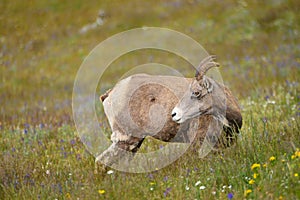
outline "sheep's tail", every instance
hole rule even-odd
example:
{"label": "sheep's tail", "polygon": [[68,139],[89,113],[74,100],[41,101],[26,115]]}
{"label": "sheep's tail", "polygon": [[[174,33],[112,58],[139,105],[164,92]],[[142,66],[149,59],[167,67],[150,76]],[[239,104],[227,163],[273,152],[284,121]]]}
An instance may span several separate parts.
{"label": "sheep's tail", "polygon": [[100,96],[100,101],[103,102],[109,95],[109,94],[112,90],[113,89],[108,89],[110,90],[107,90],[104,94]]}

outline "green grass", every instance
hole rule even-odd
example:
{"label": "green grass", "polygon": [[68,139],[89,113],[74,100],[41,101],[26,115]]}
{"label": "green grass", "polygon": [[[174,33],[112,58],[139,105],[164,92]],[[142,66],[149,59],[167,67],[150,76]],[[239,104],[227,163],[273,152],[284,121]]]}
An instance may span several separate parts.
{"label": "green grass", "polygon": [[[0,199],[176,199],[226,199],[229,193],[234,194],[233,199],[300,199],[300,146],[299,111],[300,93],[299,78],[300,72],[299,13],[300,3],[296,1],[268,1],[264,3],[256,1],[188,1],[184,2],[166,1],[90,1],[86,3],[77,0],[63,3],[59,1],[32,1],[28,4],[21,1],[5,1],[1,2],[0,25],[0,153]],[[156,172],[143,174],[128,174],[113,170],[112,174],[94,174],[94,157],[86,151],[84,146],[78,138],[72,117],[71,99],[73,83],[77,71],[82,61],[97,44],[113,34],[140,26],[158,26],[170,28],[187,34],[203,45],[210,53],[218,55],[224,82],[228,85],[241,104],[244,123],[236,145],[221,152],[210,153],[206,158],[200,159],[192,152],[188,152],[173,164]],[[152,62],[158,62],[182,69],[187,75],[192,76],[193,71],[186,71],[188,64],[172,55],[164,52],[146,50],[128,54],[114,62],[101,81],[102,86],[98,88],[99,95],[104,89],[112,86],[131,66],[135,66],[149,61],[149,53],[153,58]],[[94,21],[99,9],[104,9],[107,15],[104,25],[83,35],[77,33],[81,27]],[[105,116],[99,111],[99,121],[104,122]],[[260,163],[260,167],[252,170],[251,165]],[[103,128],[109,131],[106,121]],[[246,190],[251,190],[250,194],[244,195]],[[273,155],[275,160],[269,161]],[[151,139],[145,142],[151,144]],[[200,186],[206,186],[201,191]]]}

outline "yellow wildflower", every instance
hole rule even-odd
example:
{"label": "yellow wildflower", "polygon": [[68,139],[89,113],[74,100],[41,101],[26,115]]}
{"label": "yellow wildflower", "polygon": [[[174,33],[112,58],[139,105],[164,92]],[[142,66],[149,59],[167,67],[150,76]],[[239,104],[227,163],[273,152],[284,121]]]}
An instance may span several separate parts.
{"label": "yellow wildflower", "polygon": [[150,182],[150,185],[155,185],[155,182]]}
{"label": "yellow wildflower", "polygon": [[273,161],[276,160],[276,157],[272,156],[269,158],[269,161]]}
{"label": "yellow wildflower", "polygon": [[105,190],[101,189],[97,191],[99,192],[98,193],[102,195],[103,194],[105,194]]}
{"label": "yellow wildflower", "polygon": [[297,157],[300,157],[300,151],[298,150],[297,150],[294,155]]}
{"label": "yellow wildflower", "polygon": [[247,195],[252,192],[252,190],[250,189],[248,189],[244,192],[244,196],[248,196]]}
{"label": "yellow wildflower", "polygon": [[260,164],[256,163],[255,163],[251,166],[251,170],[255,169],[256,168],[260,168]]}
{"label": "yellow wildflower", "polygon": [[292,160],[296,158],[295,154],[294,156],[293,154],[291,157]]}
{"label": "yellow wildflower", "polygon": [[279,200],[283,200],[283,197],[281,196],[279,196]]}
{"label": "yellow wildflower", "polygon": [[263,163],[263,167],[266,168],[267,166],[266,162],[264,165]]}
{"label": "yellow wildflower", "polygon": [[71,197],[70,193],[66,193],[65,196],[66,198],[70,199]]}
{"label": "yellow wildflower", "polygon": [[259,174],[255,173],[253,175],[254,180],[255,179],[257,178]]}
{"label": "yellow wildflower", "polygon": [[298,173],[295,173],[294,176],[297,177],[299,176]]}
{"label": "yellow wildflower", "polygon": [[250,185],[254,184],[255,182],[252,178],[249,182]]}

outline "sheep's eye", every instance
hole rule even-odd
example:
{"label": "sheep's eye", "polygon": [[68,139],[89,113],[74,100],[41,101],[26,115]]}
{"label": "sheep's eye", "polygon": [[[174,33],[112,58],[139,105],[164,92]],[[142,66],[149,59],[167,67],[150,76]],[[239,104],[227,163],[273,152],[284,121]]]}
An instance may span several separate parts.
{"label": "sheep's eye", "polygon": [[192,92],[192,96],[198,98],[199,97],[201,93],[198,91],[194,91],[196,92]]}

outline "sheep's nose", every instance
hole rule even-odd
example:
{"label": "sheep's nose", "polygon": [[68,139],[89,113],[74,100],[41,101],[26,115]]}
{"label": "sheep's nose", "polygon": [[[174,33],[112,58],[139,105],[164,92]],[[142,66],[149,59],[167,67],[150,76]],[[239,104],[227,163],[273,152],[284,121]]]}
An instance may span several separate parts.
{"label": "sheep's nose", "polygon": [[182,112],[176,107],[172,110],[171,117],[172,115],[172,120],[178,123],[180,123],[182,118],[182,113],[181,115]]}

